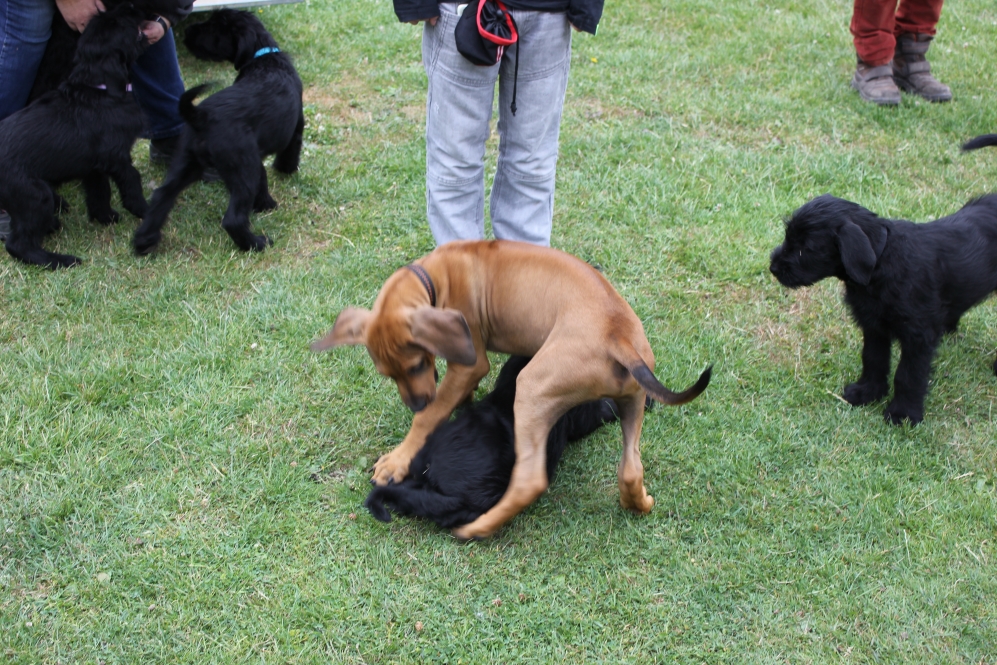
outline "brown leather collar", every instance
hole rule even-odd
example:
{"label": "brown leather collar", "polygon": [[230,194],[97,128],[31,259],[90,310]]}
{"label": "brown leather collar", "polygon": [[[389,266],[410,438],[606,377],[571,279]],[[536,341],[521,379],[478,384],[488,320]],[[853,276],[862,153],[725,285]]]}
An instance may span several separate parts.
{"label": "brown leather collar", "polygon": [[428,273],[422,266],[413,263],[404,266],[416,275],[429,294],[431,306],[435,307],[437,298],[434,284]]}

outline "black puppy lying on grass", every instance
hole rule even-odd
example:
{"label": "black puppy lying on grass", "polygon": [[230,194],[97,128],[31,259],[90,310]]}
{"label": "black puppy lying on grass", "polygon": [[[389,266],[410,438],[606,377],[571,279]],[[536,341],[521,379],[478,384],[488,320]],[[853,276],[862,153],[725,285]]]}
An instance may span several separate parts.
{"label": "black puppy lying on grass", "polygon": [[232,61],[238,74],[233,85],[220,91],[194,106],[193,101],[207,86],[198,86],[184,93],[180,101],[180,112],[187,123],[164,182],[153,194],[148,212],[132,240],[137,254],[148,254],[161,240],[161,230],[179,194],[201,178],[207,166],[217,169],[229,192],[229,204],[221,224],[241,251],[262,250],[272,242],[268,237],[251,233],[249,213],[274,209],[278,205],[269,194],[266,171],[260,157],[275,154],[274,169],[288,175],[298,169],[305,120],[302,105],[302,84],[289,57],[280,51],[275,40],[256,17],[245,11],[219,10],[206,21],[186,28],[185,45],[198,58],[216,61]]}
{"label": "black puppy lying on grass", "polygon": [[[400,483],[374,487],[364,504],[375,518],[386,523],[391,520],[388,507],[402,515],[423,517],[446,529],[471,522],[497,503],[508,487],[515,459],[513,410],[517,377],[531,358],[511,356],[502,368],[493,390],[481,400],[459,411],[455,419],[441,425],[429,435],[424,446],[412,460],[408,477]],[[546,468],[548,479],[552,479],[566,445],[590,434],[606,423],[617,420],[618,412],[612,400],[604,399],[576,406],[558,420],[547,437]]]}
{"label": "black puppy lying on grass", "polygon": [[142,130],[141,112],[129,88],[129,68],[147,45],[139,27],[145,16],[130,5],[122,5],[94,17],[79,40],[73,67],[66,81],[0,123],[0,209],[6,209],[11,217],[11,231],[4,244],[9,254],[23,262],[53,268],[73,266],[81,261],[75,256],[47,252],[41,245],[42,237],[60,229],[56,214],[65,209],[65,203],[52,188],[70,180],[82,179],[89,218],[104,225],[117,221],[120,215],[111,208],[108,175],[116,182],[125,209],[140,218],[147,210],[140,177],[131,160],[131,149]]}
{"label": "black puppy lying on grass", "polygon": [[900,340],[901,355],[894,379],[894,396],[884,414],[893,425],[908,420],[914,425],[922,420],[933,355],[944,333],[955,331],[962,315],[997,290],[997,195],[988,195],[969,202],[953,215],[925,224],[885,219],[850,201],[824,194],[798,209],[786,225],[784,243],[772,251],[770,269],[780,283],[791,288],[807,286],[832,275],[845,282],[845,300],[863,333],[862,373],[858,381],[845,387],[842,397],[852,405],[866,405],[887,395],[892,339]]}

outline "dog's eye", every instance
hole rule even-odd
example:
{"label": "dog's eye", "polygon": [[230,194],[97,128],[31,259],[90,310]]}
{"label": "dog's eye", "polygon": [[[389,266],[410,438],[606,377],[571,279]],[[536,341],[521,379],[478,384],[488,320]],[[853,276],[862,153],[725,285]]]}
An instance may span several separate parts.
{"label": "dog's eye", "polygon": [[422,372],[426,369],[427,365],[425,358],[423,358],[417,365],[412,367],[407,370],[407,373],[411,376],[417,375]]}

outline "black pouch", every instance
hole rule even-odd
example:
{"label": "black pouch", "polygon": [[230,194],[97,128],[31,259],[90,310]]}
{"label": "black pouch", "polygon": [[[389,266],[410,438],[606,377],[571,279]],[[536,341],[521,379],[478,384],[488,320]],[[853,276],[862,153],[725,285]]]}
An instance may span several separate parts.
{"label": "black pouch", "polygon": [[[458,52],[469,61],[478,66],[492,66],[500,62],[503,56],[505,47],[518,42],[518,30],[515,22],[502,0],[480,0],[476,3],[470,3],[466,6],[455,28],[455,39]],[[515,93],[518,78],[518,55],[515,66],[513,98],[511,108],[514,116],[516,112]]]}
{"label": "black pouch", "polygon": [[501,60],[505,47],[516,42],[518,37],[515,23],[504,4],[499,0],[481,0],[476,3],[468,3],[455,28],[455,38],[458,51],[471,62],[480,66],[492,66]]}

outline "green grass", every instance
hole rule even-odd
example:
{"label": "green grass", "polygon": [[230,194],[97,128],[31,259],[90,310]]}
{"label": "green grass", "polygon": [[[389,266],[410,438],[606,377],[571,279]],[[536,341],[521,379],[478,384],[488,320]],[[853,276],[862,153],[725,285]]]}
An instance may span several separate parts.
{"label": "green grass", "polygon": [[[568,451],[550,492],[488,542],[463,544],[421,521],[374,522],[362,508],[370,463],[404,436],[411,416],[361,348],[314,356],[306,349],[346,305],[368,305],[393,269],[433,248],[424,213],[423,75],[417,27],[396,23],[388,1],[314,0],[262,11],[261,17],[296,61],[306,86],[306,150],[298,176],[271,178],[279,210],[253,219],[277,244],[261,255],[240,255],[218,225],[227,199],[220,185],[196,185],[182,196],[155,257],[137,259],[128,249],[134,219],[105,230],[85,221],[78,188],[62,188],[74,207],[48,248],[85,257],[82,267],[50,274],[0,256],[0,662],[11,663],[399,662],[992,663],[997,655],[997,449],[995,443],[997,312],[992,301],[972,310],[940,349],[922,426],[895,428],[882,423],[883,403],[852,409],[835,396],[859,373],[860,334],[849,321],[835,282],[789,293],[767,275],[767,254],[781,239],[782,219],[811,197],[829,191],[887,215],[928,221],[997,186],[997,152],[959,153],[962,140],[997,129],[997,11],[985,0],[947,3],[930,56],[936,73],[955,90],[951,104],[933,105],[905,96],[901,108],[883,110],[861,102],[848,83],[855,63],[848,30],[849,2],[653,0],[609,1],[598,37],[576,34],[561,145],[553,244],[600,265],[644,321],[664,383],[679,388],[715,362],[714,382],[702,398],[682,409],[656,408],[645,420],[642,451],[654,512],[639,518],[619,509],[615,478],[621,435],[611,427]],[[180,54],[186,82],[232,81],[234,71]],[[134,153],[148,190],[163,177],[140,141]]]}

